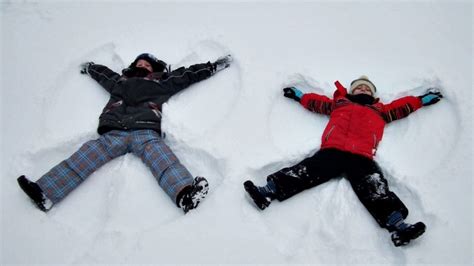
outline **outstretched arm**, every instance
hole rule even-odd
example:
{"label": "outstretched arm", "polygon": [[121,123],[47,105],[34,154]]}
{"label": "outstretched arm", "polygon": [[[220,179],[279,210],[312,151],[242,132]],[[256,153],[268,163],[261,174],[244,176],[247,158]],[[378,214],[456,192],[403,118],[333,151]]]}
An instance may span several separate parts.
{"label": "outstretched arm", "polygon": [[328,115],[332,112],[333,108],[333,102],[330,98],[326,96],[313,93],[303,94],[301,91],[294,87],[283,88],[284,96],[294,100],[298,102],[302,105],[307,109],[313,112]]}
{"label": "outstretched arm", "polygon": [[420,96],[409,96],[398,99],[388,104],[383,106],[383,117],[387,123],[400,119],[404,118],[422,107],[434,104],[440,101],[443,96],[438,90],[434,89],[429,89],[426,93]]}
{"label": "outstretched arm", "polygon": [[160,81],[162,83],[166,86],[170,88],[170,90],[176,93],[182,90],[195,83],[203,80],[209,77],[213,74],[212,66],[210,62],[206,63],[193,65],[187,68],[183,67],[177,69],[170,73],[167,77]]}
{"label": "outstretched arm", "polygon": [[120,76],[119,74],[111,70],[107,67],[102,65],[96,64],[92,62],[86,62],[88,63],[83,63],[81,66],[81,74],[87,74],[93,78],[95,80],[105,89],[110,93],[112,90],[117,81],[119,80]]}
{"label": "outstretched arm", "polygon": [[229,67],[232,61],[232,57],[229,55],[219,58],[213,63],[209,62],[201,64],[196,64],[191,66],[187,68],[182,67],[177,69],[172,72],[165,78],[161,82],[172,88],[173,92],[176,93],[182,90],[195,83],[203,80],[211,76],[219,71]]}

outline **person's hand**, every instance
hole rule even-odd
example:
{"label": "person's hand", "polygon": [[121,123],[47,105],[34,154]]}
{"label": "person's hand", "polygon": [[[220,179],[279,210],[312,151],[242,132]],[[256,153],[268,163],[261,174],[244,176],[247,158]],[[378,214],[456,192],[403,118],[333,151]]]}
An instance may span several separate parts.
{"label": "person's hand", "polygon": [[439,90],[434,88],[429,88],[426,93],[420,96],[417,96],[421,99],[423,106],[431,105],[436,103],[440,101],[443,96]]}
{"label": "person's hand", "polygon": [[88,69],[92,64],[93,66],[94,62],[84,62],[86,63],[82,63],[80,66],[81,70],[80,71],[81,74],[88,74]]}
{"label": "person's hand", "polygon": [[230,64],[233,60],[232,56],[230,55],[225,55],[227,56],[220,57],[214,62],[211,64],[213,69],[214,73],[224,69],[230,66]]}
{"label": "person's hand", "polygon": [[284,95],[286,97],[294,100],[299,102],[301,99],[303,95],[303,94],[301,91],[294,87],[287,87],[283,89]]}

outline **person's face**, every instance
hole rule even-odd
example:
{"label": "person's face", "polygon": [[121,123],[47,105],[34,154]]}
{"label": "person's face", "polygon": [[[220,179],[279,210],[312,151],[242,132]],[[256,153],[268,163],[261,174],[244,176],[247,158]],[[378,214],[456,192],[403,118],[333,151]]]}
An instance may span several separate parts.
{"label": "person's face", "polygon": [[147,60],[139,59],[136,64],[136,67],[140,68],[144,68],[150,71],[150,72],[154,72],[153,71],[151,64],[146,61]]}
{"label": "person's face", "polygon": [[362,94],[366,94],[372,96],[373,96],[369,86],[368,86],[364,84],[360,84],[353,90],[352,94],[355,95]]}

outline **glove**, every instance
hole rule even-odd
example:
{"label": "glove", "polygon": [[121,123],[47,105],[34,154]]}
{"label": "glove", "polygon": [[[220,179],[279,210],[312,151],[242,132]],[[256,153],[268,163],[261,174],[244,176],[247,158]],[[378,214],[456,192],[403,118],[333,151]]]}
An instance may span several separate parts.
{"label": "glove", "polygon": [[231,55],[227,55],[217,59],[215,62],[211,63],[212,69],[214,73],[222,70],[230,66],[230,64],[233,60],[232,56]]}
{"label": "glove", "polygon": [[283,89],[284,93],[284,96],[288,98],[292,99],[298,102],[300,102],[301,98],[302,98],[303,94],[301,91],[294,87],[288,87]]}
{"label": "glove", "polygon": [[428,90],[424,95],[418,96],[421,99],[423,106],[431,105],[436,103],[441,100],[442,97],[443,99],[443,96],[439,90],[432,88]]}
{"label": "glove", "polygon": [[93,66],[94,62],[84,62],[86,63],[82,63],[80,66],[81,68],[80,73],[83,74],[88,74],[88,69],[92,64]]}

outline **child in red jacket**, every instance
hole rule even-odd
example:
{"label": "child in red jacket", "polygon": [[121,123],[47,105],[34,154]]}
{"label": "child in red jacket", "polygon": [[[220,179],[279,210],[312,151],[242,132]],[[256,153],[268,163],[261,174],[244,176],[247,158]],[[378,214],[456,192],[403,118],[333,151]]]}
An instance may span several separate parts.
{"label": "child in red jacket", "polygon": [[337,89],[332,100],[328,97],[312,93],[304,94],[295,87],[283,88],[284,96],[296,100],[308,110],[330,116],[330,119],[323,133],[321,144],[321,149],[312,156],[293,166],[281,170],[268,176],[266,185],[261,187],[256,186],[249,180],[244,183],[244,187],[258,207],[262,210],[269,206],[273,199],[284,200],[304,190],[321,184],[335,177],[343,176],[347,178],[361,202],[380,225],[392,233],[392,241],[396,246],[405,245],[425,232],[426,225],[421,222],[409,224],[404,221],[408,214],[408,210],[399,198],[391,191],[381,169],[373,159],[378,145],[382,138],[385,124],[405,117],[422,107],[438,102],[442,97],[439,91],[431,90],[419,97],[412,96],[404,97],[387,104],[383,104],[375,97],[376,87],[366,76],[362,76],[351,83],[350,94],[339,82],[335,82]]}

